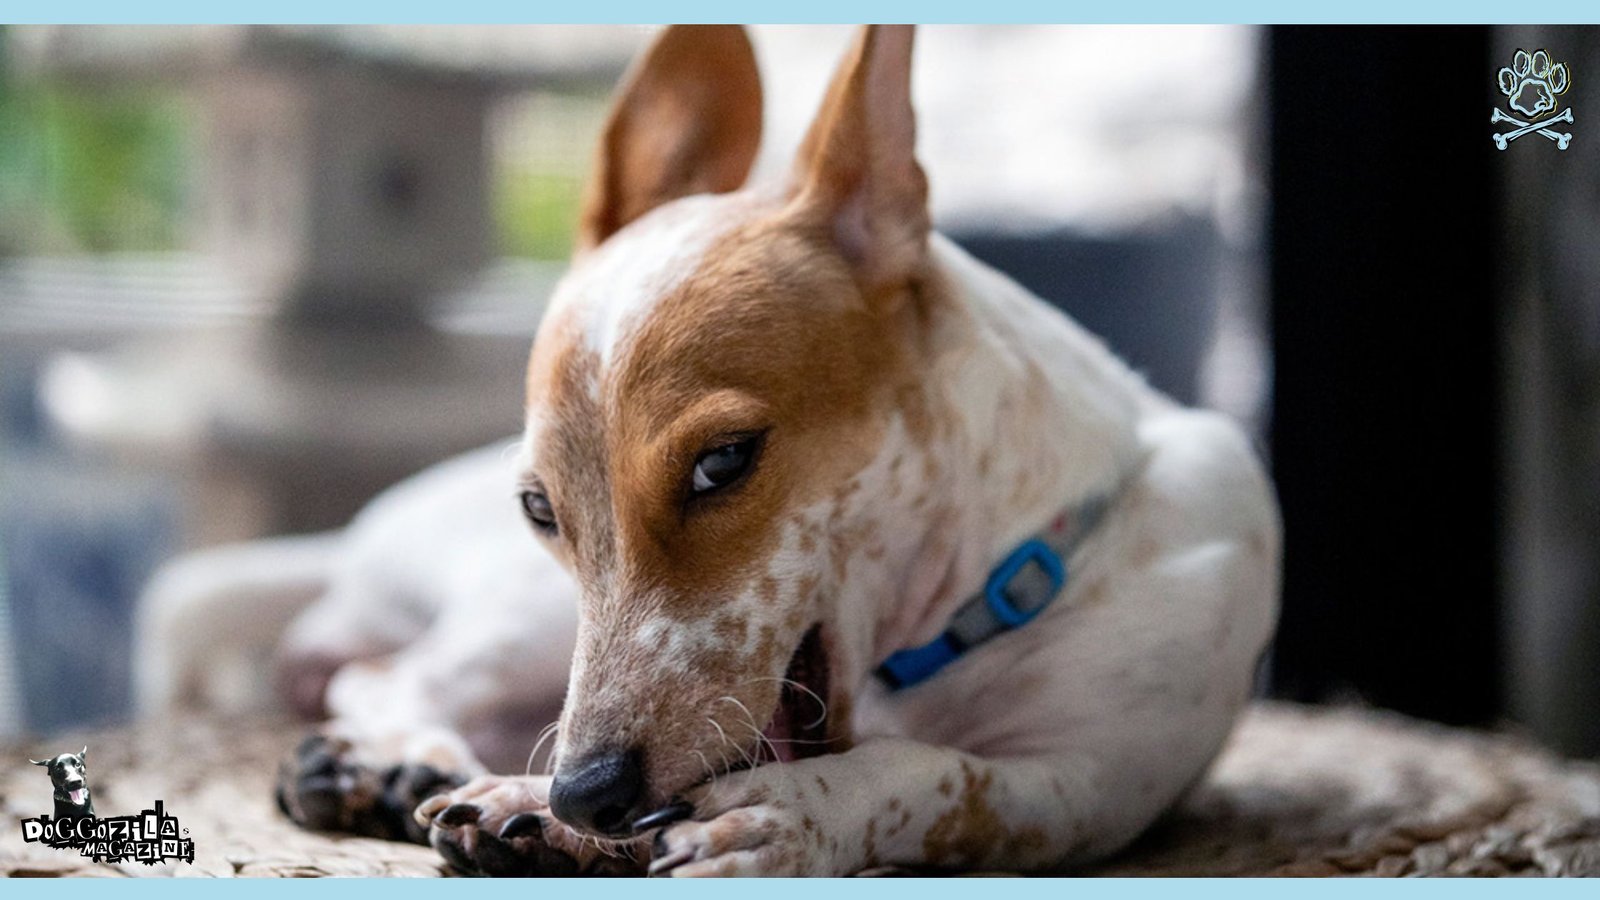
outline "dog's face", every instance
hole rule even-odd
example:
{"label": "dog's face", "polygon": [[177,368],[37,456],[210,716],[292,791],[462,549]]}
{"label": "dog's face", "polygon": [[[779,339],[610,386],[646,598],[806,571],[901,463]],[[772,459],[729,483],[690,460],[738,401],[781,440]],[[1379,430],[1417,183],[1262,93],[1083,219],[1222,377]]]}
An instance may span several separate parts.
{"label": "dog's face", "polygon": [[33,764],[46,767],[54,787],[55,798],[77,806],[83,806],[88,802],[89,793],[86,777],[86,762],[87,746],[78,754],[64,753],[43,761],[30,760]]}
{"label": "dog's face", "polygon": [[[839,510],[863,489],[857,476],[882,451],[885,413],[914,381],[915,284],[927,235],[924,184],[911,152],[908,33],[867,34],[845,64],[785,192],[738,192],[755,151],[760,118],[759,89],[749,43],[737,28],[669,28],[631,75],[608,125],[583,227],[583,247],[541,327],[530,361],[522,502],[535,529],[577,576],[583,589],[579,642],[563,717],[552,806],[569,823],[615,837],[633,820],[715,773],[758,758],[819,752],[848,734],[841,681],[859,673],[865,660],[846,660],[833,631],[842,599],[829,590],[861,545]],[[864,128],[872,102],[886,104],[887,137]]]}

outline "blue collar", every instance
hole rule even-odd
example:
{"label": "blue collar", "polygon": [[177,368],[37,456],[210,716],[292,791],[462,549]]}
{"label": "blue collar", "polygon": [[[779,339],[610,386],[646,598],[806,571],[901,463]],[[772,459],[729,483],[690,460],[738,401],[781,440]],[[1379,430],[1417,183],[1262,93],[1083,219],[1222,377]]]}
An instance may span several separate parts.
{"label": "blue collar", "polygon": [[1034,619],[1061,594],[1069,578],[1068,560],[1098,523],[1109,505],[1109,496],[1095,498],[1058,517],[1048,528],[1023,541],[992,570],[982,590],[959,606],[941,635],[925,645],[896,651],[876,669],[876,675],[891,691],[906,688],[929,679],[972,648],[1000,634],[1021,627]]}

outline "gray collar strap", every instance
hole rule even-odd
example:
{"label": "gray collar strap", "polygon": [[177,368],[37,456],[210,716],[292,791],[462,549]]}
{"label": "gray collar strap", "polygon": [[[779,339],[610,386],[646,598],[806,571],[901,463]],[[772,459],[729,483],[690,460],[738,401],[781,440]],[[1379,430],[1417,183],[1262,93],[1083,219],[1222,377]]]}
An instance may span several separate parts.
{"label": "gray collar strap", "polygon": [[895,652],[877,668],[876,676],[893,691],[926,681],[969,650],[999,634],[1023,626],[1037,616],[1063,592],[1069,577],[1068,560],[1104,517],[1115,493],[1095,497],[1057,517],[1050,526],[1020,544],[990,572],[983,589],[963,603],[951,618],[944,632],[928,644]]}

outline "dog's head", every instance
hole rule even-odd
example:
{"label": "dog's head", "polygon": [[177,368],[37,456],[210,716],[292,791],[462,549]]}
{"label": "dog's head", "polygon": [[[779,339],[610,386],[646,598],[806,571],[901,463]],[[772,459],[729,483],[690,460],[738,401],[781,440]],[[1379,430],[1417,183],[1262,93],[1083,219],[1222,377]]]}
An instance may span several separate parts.
{"label": "dog's head", "polygon": [[88,803],[89,791],[86,779],[86,764],[87,746],[77,754],[64,753],[43,761],[29,759],[32,764],[46,767],[53,785],[55,799],[77,806],[83,806]]}
{"label": "dog's head", "polygon": [[928,234],[926,182],[913,154],[909,28],[866,28],[842,64],[786,182],[769,189],[741,189],[760,141],[761,95],[752,47],[738,27],[676,27],[666,30],[628,76],[608,120],[580,228],[579,251],[540,329],[530,360],[522,502],[535,530],[576,575],[582,588],[579,640],[560,731],[552,805],[560,818],[595,833],[619,835],[634,818],[730,766],[838,749],[848,740],[848,689],[872,663],[854,638],[877,613],[837,589],[854,567],[873,564],[883,509],[873,494],[890,482],[863,473],[885,466],[892,423],[916,419],[917,355],[923,351]]}

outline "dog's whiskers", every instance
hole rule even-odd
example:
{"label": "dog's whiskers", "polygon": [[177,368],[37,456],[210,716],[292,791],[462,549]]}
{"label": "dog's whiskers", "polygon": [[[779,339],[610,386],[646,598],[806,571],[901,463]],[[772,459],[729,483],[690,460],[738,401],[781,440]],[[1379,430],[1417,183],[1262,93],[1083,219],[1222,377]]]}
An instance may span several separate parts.
{"label": "dog's whiskers", "polygon": [[[560,724],[558,720],[550,723],[541,730],[527,759],[524,775],[531,775],[533,762],[545,742],[559,731]],[[547,760],[546,770],[545,774],[549,774],[550,764],[553,760]]]}
{"label": "dog's whiskers", "polygon": [[717,771],[722,774],[730,774],[740,767],[737,761],[729,751],[729,746],[733,746],[730,741],[724,739],[718,749]]}
{"label": "dog's whiskers", "polygon": [[749,709],[743,702],[730,695],[724,695],[715,702],[730,702],[743,712],[747,726],[755,736],[758,750],[764,746],[772,755],[775,759],[781,757],[771,739],[767,737]]}
{"label": "dog's whiskers", "polygon": [[708,758],[702,751],[696,749],[691,751],[699,759],[702,769],[706,776],[710,784],[714,787],[716,782],[717,772],[711,765]]}
{"label": "dog's whiskers", "polygon": [[758,729],[752,725],[747,724],[746,727],[750,728],[755,737],[758,750],[764,747],[773,759],[781,759],[781,755],[770,739]]}
{"label": "dog's whiskers", "polygon": [[777,681],[780,685],[791,687],[808,695],[819,706],[819,715],[815,720],[805,726],[807,728],[814,728],[821,725],[827,720],[828,708],[826,701],[813,690],[802,683],[786,677],[766,676],[761,676],[749,680],[753,682],[762,681]]}
{"label": "dog's whiskers", "polygon": [[741,710],[751,726],[760,731],[760,726],[755,720],[753,715],[747,706],[737,698],[731,695],[725,695],[718,698],[716,702],[728,702],[733,704],[740,710]]}
{"label": "dog's whiskers", "polygon": [[719,734],[720,739],[725,746],[732,746],[741,756],[748,767],[754,768],[756,764],[754,758],[738,743],[729,738],[725,730],[715,718],[708,715],[707,720]]}

